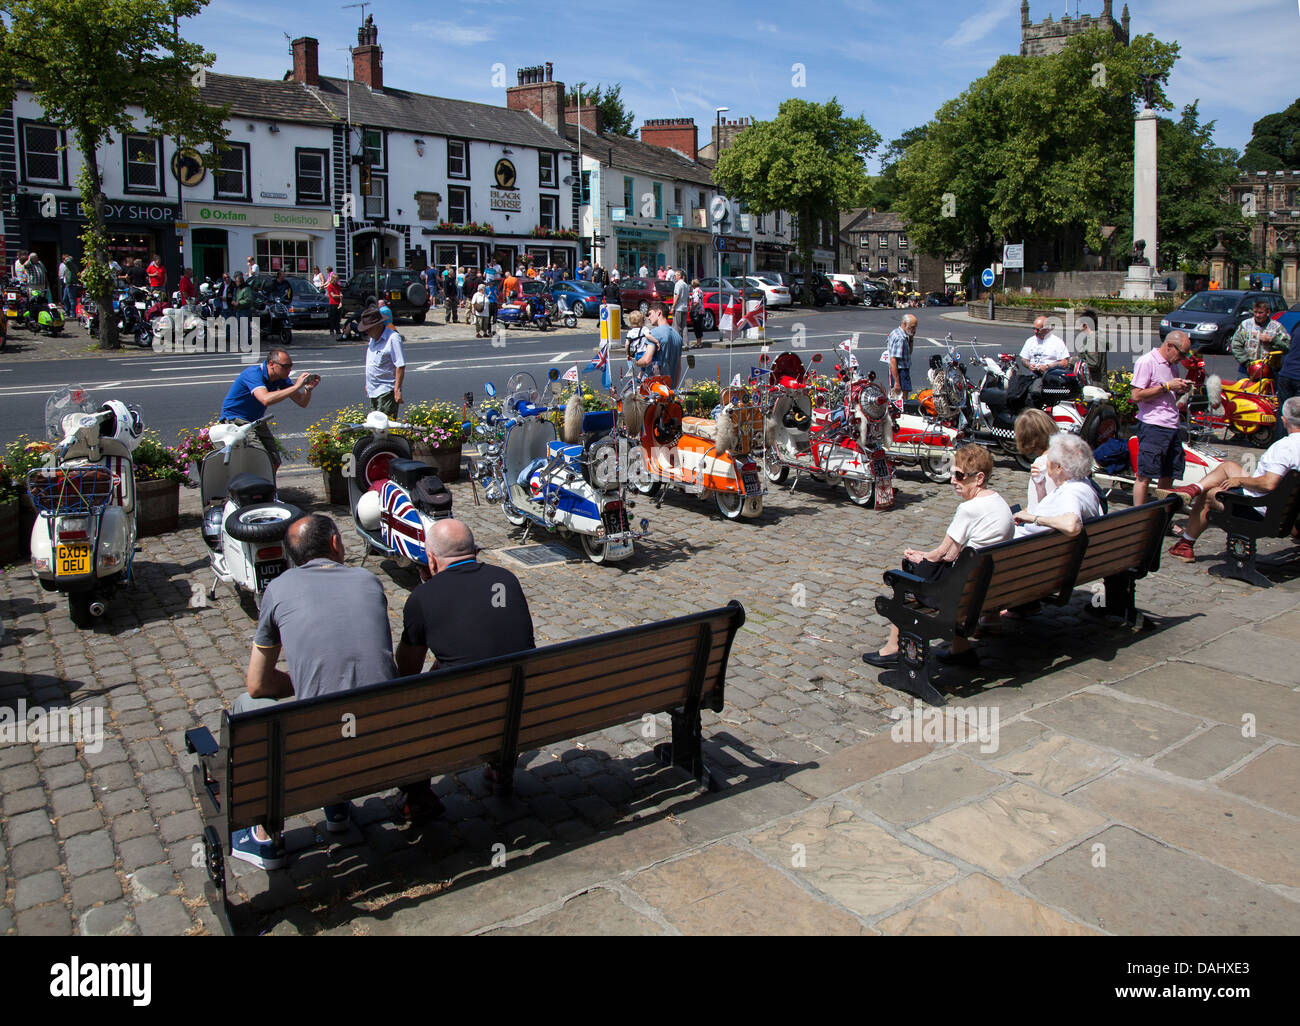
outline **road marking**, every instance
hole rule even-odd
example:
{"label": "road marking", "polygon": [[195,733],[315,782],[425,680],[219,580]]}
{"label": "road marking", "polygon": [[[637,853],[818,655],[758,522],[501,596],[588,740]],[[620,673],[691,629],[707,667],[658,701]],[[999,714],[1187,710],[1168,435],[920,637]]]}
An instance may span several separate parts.
{"label": "road marking", "polygon": [[564,352],[554,357],[554,362],[558,363],[561,362],[571,354],[568,352]]}

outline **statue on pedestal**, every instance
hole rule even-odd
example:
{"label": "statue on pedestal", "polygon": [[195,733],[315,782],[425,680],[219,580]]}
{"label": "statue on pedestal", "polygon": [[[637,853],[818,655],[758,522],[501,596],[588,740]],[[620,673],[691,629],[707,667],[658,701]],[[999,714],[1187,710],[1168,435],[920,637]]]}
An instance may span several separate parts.
{"label": "statue on pedestal", "polygon": [[1145,240],[1140,239],[1135,241],[1132,254],[1129,261],[1130,266],[1149,266],[1150,262],[1145,255],[1145,250],[1146,244]]}

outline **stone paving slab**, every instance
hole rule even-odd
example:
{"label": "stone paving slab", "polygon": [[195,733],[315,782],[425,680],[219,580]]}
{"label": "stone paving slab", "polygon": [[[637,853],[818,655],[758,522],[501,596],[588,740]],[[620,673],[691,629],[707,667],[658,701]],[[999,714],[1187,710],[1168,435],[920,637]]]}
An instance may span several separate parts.
{"label": "stone paving slab", "polygon": [[[749,618],[733,649],[726,708],[705,718],[705,752],[725,788],[706,796],[679,772],[657,765],[650,739],[635,722],[522,755],[514,800],[493,797],[478,768],[436,782],[449,814],[422,832],[395,827],[382,794],[354,804],[356,826],[339,840],[323,835],[319,812],[289,822],[290,867],[270,874],[236,861],[233,901],[248,927],[277,934],[676,932],[1163,932],[1167,928],[1227,932],[1295,932],[1296,745],[1300,743],[1300,700],[1275,671],[1295,643],[1296,578],[1262,592],[1174,560],[1138,585],[1139,604],[1157,623],[1138,635],[1088,615],[1089,591],[978,642],[982,668],[948,678],[950,707],[998,716],[994,744],[895,741],[893,715],[913,713],[912,699],[882,686],[857,657],[887,633],[871,603],[902,548],[939,539],[955,505],[950,489],[899,474],[900,505],[888,514],[854,508],[820,485],[773,491],[758,524],[727,524],[701,500],[676,495],[648,510],[655,534],[625,567],[595,567],[580,557],[520,573],[543,644],[741,599]],[[0,649],[0,707],[71,704],[104,711],[103,745],[0,743],[0,933],[195,934],[216,929],[193,858],[199,823],[182,742],[186,725],[209,724],[241,693],[255,620],[229,593],[198,609],[189,604],[206,565],[196,493],[185,491],[180,532],[141,541],[136,583],[93,631],[72,628],[62,602],[36,587],[22,566],[0,577],[0,607],[9,635]],[[488,561],[523,541],[494,507],[476,507],[464,481],[451,488]],[[347,511],[324,504],[320,474],[285,471],[280,482],[284,499],[336,517],[357,559]],[[395,630],[416,575],[373,558]],[[1017,500],[1025,477],[999,457],[995,484]],[[1109,869],[1099,875],[1090,865],[1098,838],[1109,839]]]}

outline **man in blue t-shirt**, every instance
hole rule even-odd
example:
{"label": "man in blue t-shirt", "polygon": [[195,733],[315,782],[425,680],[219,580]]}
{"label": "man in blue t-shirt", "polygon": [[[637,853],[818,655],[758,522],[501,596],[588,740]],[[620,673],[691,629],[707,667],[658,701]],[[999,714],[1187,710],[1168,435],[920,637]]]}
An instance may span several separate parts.
{"label": "man in blue t-shirt", "polygon": [[670,325],[667,306],[662,301],[650,304],[648,319],[650,327],[648,332],[655,341],[654,361],[658,363],[662,373],[670,378],[674,388],[678,387],[680,376],[680,364],[683,345],[681,335]]}
{"label": "man in blue t-shirt", "polygon": [[[277,348],[269,353],[267,360],[242,371],[230,388],[222,405],[220,420],[224,423],[246,424],[266,416],[267,408],[287,398],[304,408],[308,406],[312,392],[320,380],[319,375],[303,372],[292,384],[289,379],[293,363],[285,349]],[[275,471],[281,464],[280,448],[266,423],[256,426],[251,444],[260,444],[271,458]]]}

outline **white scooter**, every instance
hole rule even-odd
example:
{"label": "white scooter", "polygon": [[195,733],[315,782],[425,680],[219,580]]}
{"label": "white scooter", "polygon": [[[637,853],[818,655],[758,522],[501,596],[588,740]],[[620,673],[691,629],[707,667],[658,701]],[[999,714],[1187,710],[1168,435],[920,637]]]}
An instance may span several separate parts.
{"label": "white scooter", "polygon": [[140,411],[112,399],[97,410],[87,391],[74,386],[55,393],[46,403],[46,433],[49,440],[60,439],[48,466],[30,471],[27,477],[28,492],[39,513],[30,538],[31,566],[42,589],[66,593],[71,620],[79,628],[87,628],[106,611],[107,600],[120,585],[129,581],[136,539],[135,484],[132,455],[144,431]]}
{"label": "white scooter", "polygon": [[218,584],[225,583],[250,596],[259,610],[267,584],[286,570],[288,565],[284,540],[289,524],[303,514],[297,507],[277,501],[272,459],[264,449],[248,444],[248,438],[258,425],[271,420],[270,415],[244,425],[221,423],[209,427],[209,436],[219,448],[205,457],[200,469],[200,484],[204,515],[201,532],[210,552],[210,566],[215,576],[207,598],[215,599]]}

